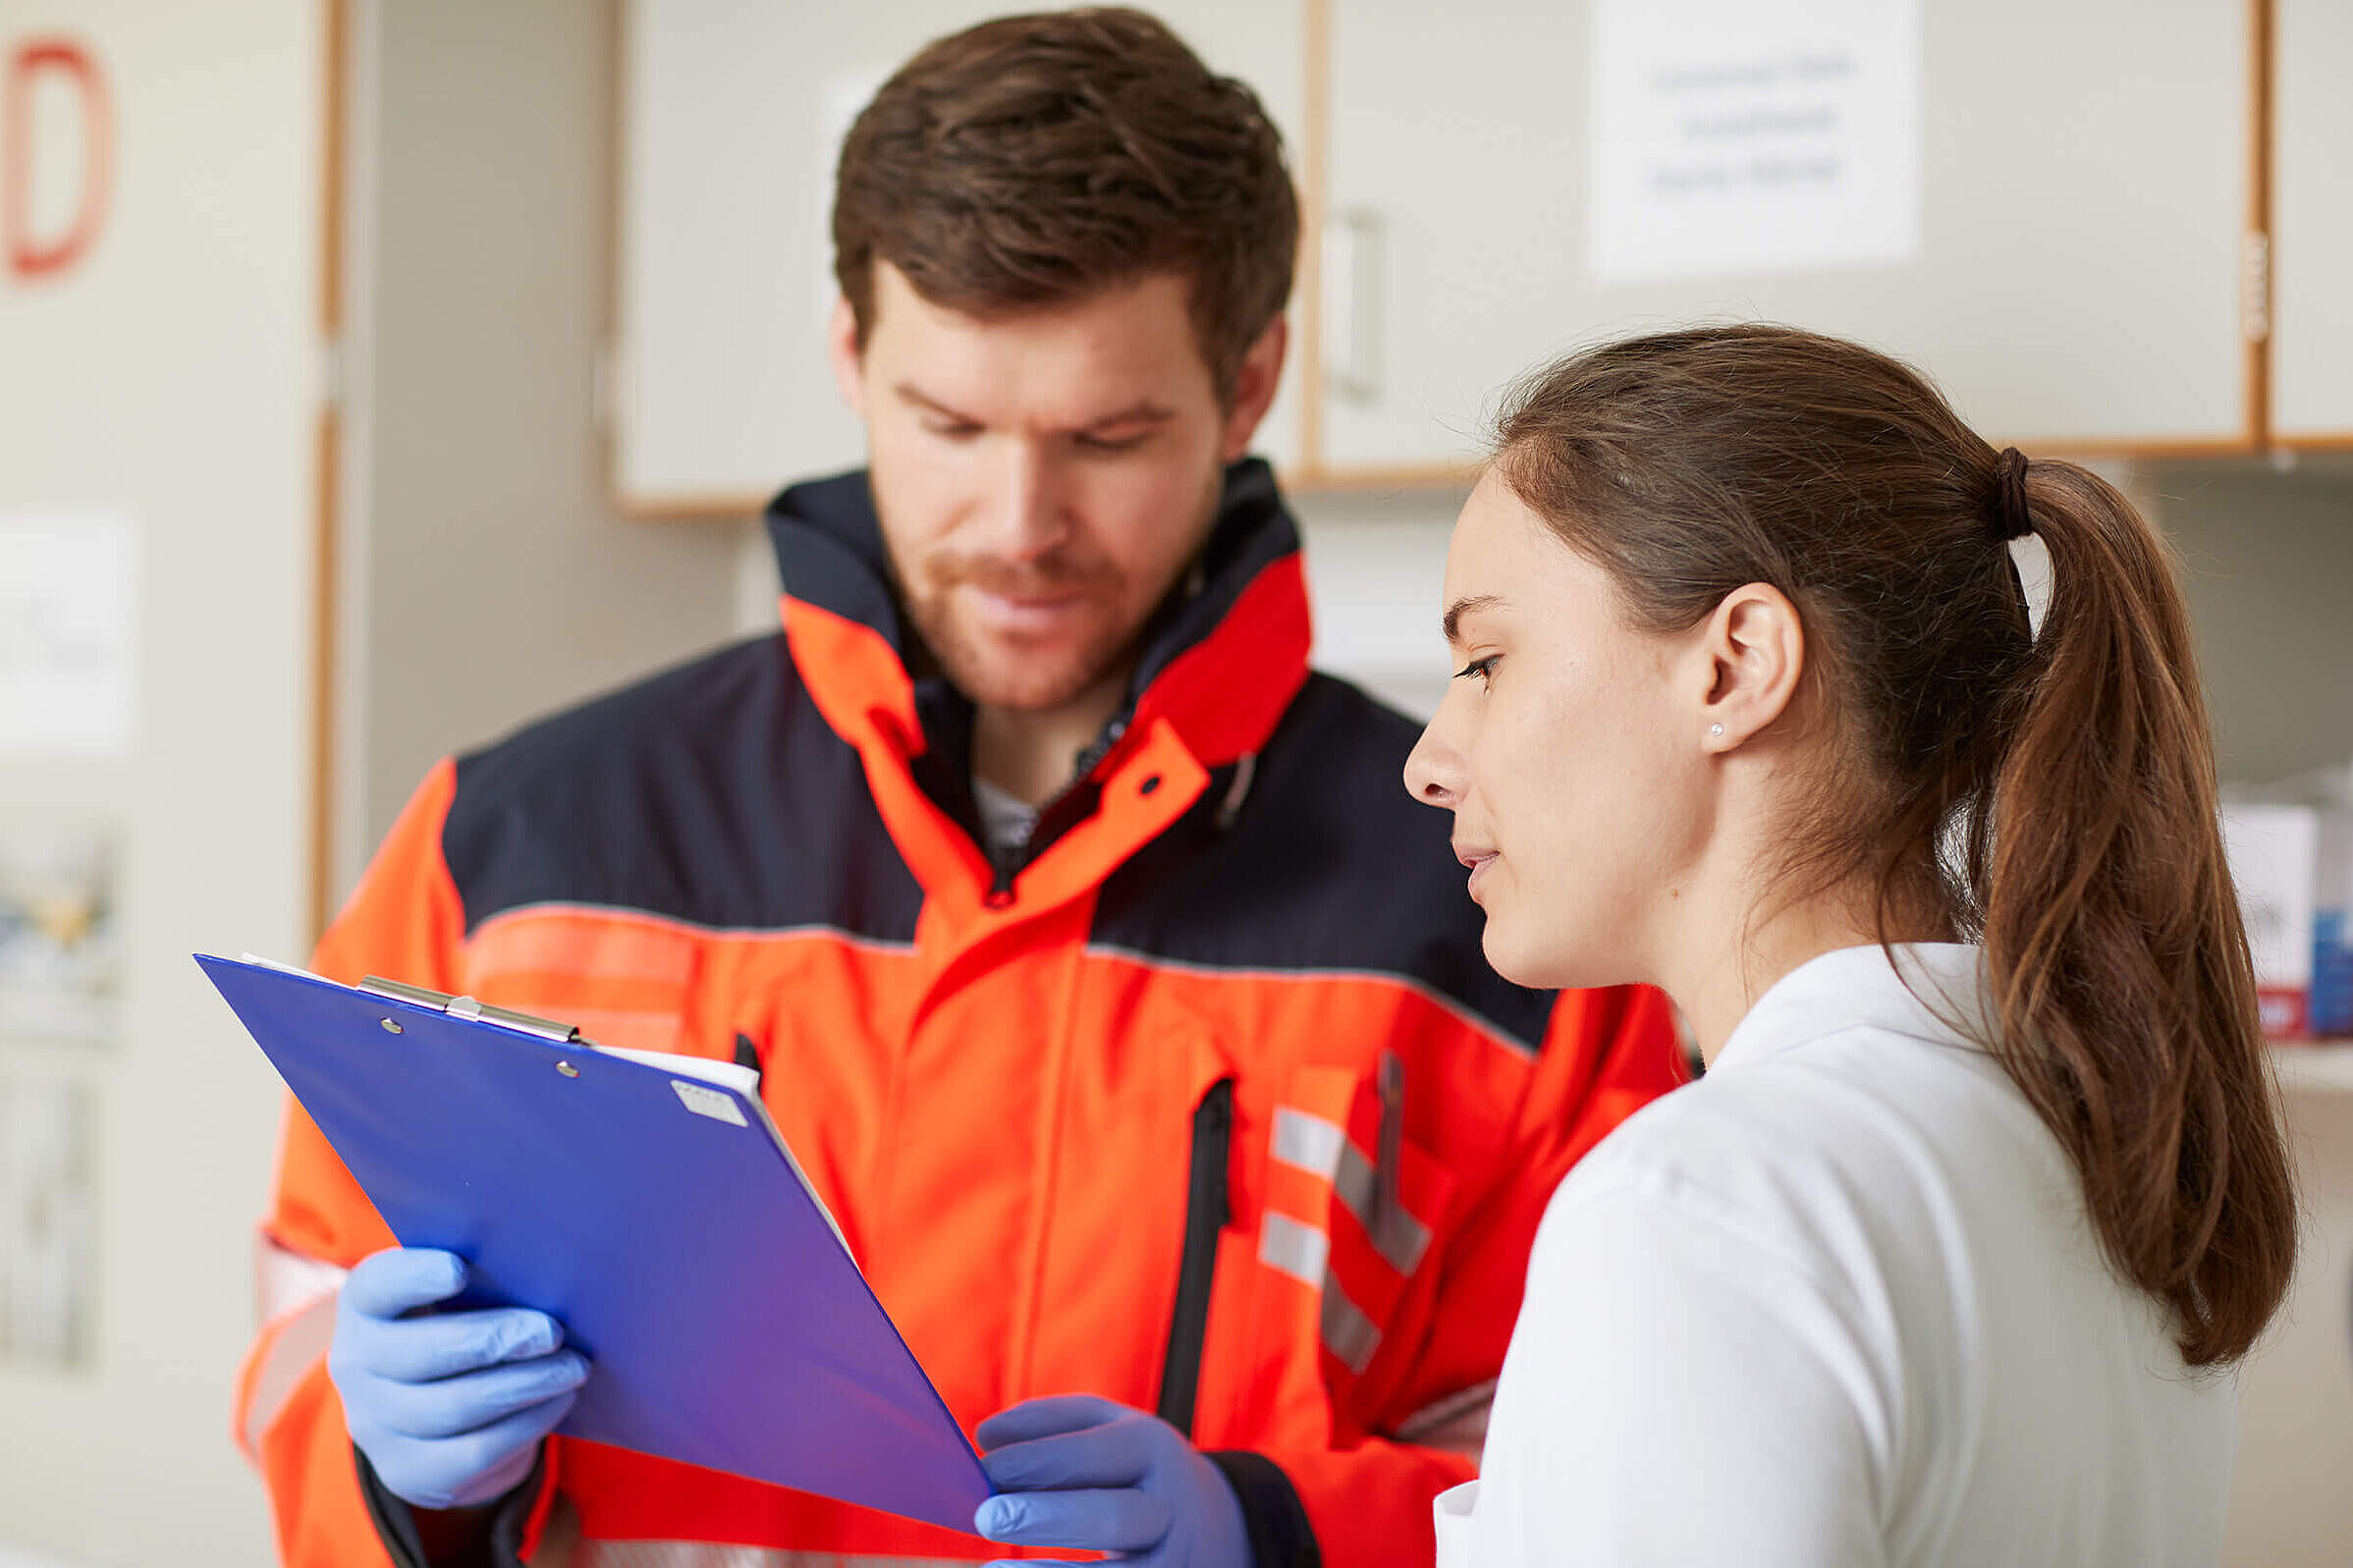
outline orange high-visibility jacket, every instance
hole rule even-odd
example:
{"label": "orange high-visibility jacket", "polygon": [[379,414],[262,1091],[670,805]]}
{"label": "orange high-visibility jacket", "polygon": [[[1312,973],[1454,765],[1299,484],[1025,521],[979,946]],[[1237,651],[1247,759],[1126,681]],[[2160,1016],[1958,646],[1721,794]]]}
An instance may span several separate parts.
{"label": "orange high-visibility jacket", "polygon": [[[1399,782],[1414,726],[1342,682],[1307,672],[1308,619],[1295,531],[1263,463],[1232,468],[1204,565],[1149,629],[1132,696],[1019,857],[995,865],[980,843],[967,773],[971,706],[940,678],[911,676],[863,473],[793,488],[770,511],[787,589],[783,634],[729,648],[435,768],[408,806],[314,959],[333,978],[378,974],[571,1022],[596,1041],[755,1062],[769,1109],[912,1349],[965,1428],[1026,1397],[1084,1390],[1164,1415],[1214,1456],[1241,1497],[1261,1568],[1427,1563],[1434,1494],[1469,1477],[1540,1215],[1564,1170],[1612,1127],[1681,1075],[1667,1005],[1649,990],[1531,994],[1492,974],[1442,814],[1410,801]],[[261,1265],[269,1315],[241,1374],[237,1431],[268,1480],[285,1561],[305,1568],[410,1561],[410,1520],[356,1458],[324,1362],[337,1271],[394,1241],[300,1108],[291,1108]],[[499,1523],[503,1560],[562,1536],[578,1563],[725,1565],[965,1560],[1003,1554],[975,1538],[561,1436]]]}

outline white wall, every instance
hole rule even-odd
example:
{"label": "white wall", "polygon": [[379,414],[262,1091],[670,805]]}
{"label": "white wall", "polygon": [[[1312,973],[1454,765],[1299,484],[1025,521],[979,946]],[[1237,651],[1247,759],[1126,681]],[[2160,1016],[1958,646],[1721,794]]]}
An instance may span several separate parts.
{"label": "white wall", "polygon": [[0,1042],[0,1070],[78,1079],[96,1093],[98,1319],[90,1361],[59,1372],[0,1361],[0,1541],[88,1565],[254,1564],[269,1553],[261,1502],[227,1435],[232,1372],[249,1325],[249,1234],[278,1114],[273,1075],[188,958],[192,949],[300,951],[307,821],[311,478],[321,40],[316,0],[248,0],[200,6],[85,0],[68,6],[0,0],[0,45],[61,29],[84,39],[107,70],[117,116],[118,182],[109,219],[85,265],[50,281],[0,280],[0,505],[121,506],[137,521],[143,547],[137,737],[126,754],[42,759],[0,746],[0,804],[15,813],[63,808],[119,823],[129,847],[125,899],[128,999],[123,1036],[101,1050]]}
{"label": "white wall", "polygon": [[[233,1373],[252,1325],[248,1261],[282,1104],[276,1079],[187,958],[194,948],[299,957],[306,946],[314,413],[325,380],[316,334],[325,0],[248,0],[199,7],[82,0],[66,7],[0,0],[0,44],[62,27],[98,47],[120,111],[118,186],[110,224],[84,269],[41,288],[0,282],[0,511],[31,504],[128,508],[144,542],[138,740],[124,757],[24,758],[0,743],[0,811],[97,813],[127,834],[128,1023],[103,1053],[0,1040],[0,1073],[71,1078],[97,1093],[98,1323],[89,1364],[57,1372],[0,1360],[0,1544],[93,1568],[163,1563],[224,1568],[271,1559],[264,1497],[228,1434]],[[591,380],[607,303],[612,150],[611,7],[566,0],[353,0],[343,588],[339,887],[433,757],[727,635],[736,581],[733,530],[624,523],[605,503]]]}
{"label": "white wall", "polygon": [[2256,783],[2353,759],[2353,461],[2309,460],[2293,470],[2278,473],[2257,462],[2160,465],[2148,474],[2157,514],[2181,553],[2214,718],[2219,760],[2225,779]]}
{"label": "white wall", "polygon": [[344,869],[348,878],[434,759],[727,636],[733,619],[738,528],[722,524],[649,524],[623,520],[607,501],[593,382],[608,301],[612,248],[615,27],[610,0],[367,0],[359,19],[367,122],[356,129],[361,153],[354,374],[364,406],[356,551],[364,564],[353,702],[364,719]]}

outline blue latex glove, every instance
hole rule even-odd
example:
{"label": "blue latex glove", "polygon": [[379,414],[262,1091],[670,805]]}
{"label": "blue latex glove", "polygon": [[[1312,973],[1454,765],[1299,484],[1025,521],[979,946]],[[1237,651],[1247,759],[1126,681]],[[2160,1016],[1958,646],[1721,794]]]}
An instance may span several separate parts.
{"label": "blue latex glove", "polygon": [[547,1314],[521,1309],[491,1309],[410,1316],[459,1293],[468,1276],[464,1261],[445,1251],[396,1248],[377,1253],[356,1266],[343,1284],[327,1366],[344,1404],[350,1434],[387,1488],[416,1508],[442,1510],[493,1502],[528,1477],[540,1440],[568,1414],[589,1366],[576,1352],[561,1351],[562,1329]]}
{"label": "blue latex glove", "polygon": [[[1032,1400],[992,1418],[978,1429],[984,1469],[1001,1493],[976,1509],[975,1530],[989,1540],[1008,1543],[1115,1552],[1156,1568],[1253,1568],[1241,1509],[1224,1474],[1173,1427],[1148,1414],[1088,1395]],[[1005,1568],[1038,1568],[1034,1560]]]}

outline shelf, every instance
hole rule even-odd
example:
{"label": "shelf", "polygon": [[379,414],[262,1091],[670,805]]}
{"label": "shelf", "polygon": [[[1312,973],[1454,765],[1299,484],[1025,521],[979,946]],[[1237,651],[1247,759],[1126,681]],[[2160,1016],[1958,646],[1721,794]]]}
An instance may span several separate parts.
{"label": "shelf", "polygon": [[2353,1043],[2331,1042],[2320,1044],[2276,1044],[2271,1052],[2284,1089],[2353,1094]]}

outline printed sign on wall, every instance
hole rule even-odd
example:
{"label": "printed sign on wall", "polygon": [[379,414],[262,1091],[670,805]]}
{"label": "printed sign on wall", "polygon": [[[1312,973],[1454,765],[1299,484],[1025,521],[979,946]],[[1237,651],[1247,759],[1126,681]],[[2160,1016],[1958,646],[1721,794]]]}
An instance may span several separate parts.
{"label": "printed sign on wall", "polygon": [[1596,280],[1611,284],[1704,274],[1738,274],[1896,263],[1918,253],[1921,204],[1921,39],[1919,0],[1596,0],[1594,11],[1589,261]]}
{"label": "printed sign on wall", "polygon": [[138,637],[137,538],[129,517],[115,509],[0,511],[0,758],[51,753],[121,754],[130,750],[136,737]]}

